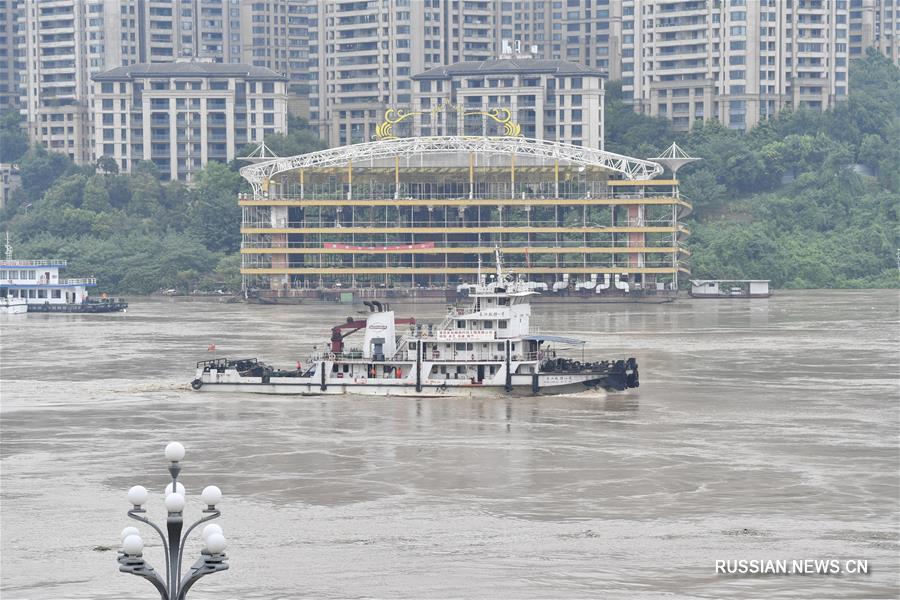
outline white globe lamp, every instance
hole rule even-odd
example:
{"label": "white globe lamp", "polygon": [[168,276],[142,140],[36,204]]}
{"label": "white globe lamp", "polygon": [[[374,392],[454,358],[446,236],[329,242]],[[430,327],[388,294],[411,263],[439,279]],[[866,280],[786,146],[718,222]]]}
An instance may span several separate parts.
{"label": "white globe lamp", "polygon": [[181,513],[185,506],[186,502],[184,496],[178,493],[171,493],[166,497],[165,502],[166,509],[170,513]]}
{"label": "white globe lamp", "polygon": [[206,542],[207,550],[212,554],[220,554],[226,549],[226,538],[220,533],[213,533],[207,537]]}
{"label": "white globe lamp", "polygon": [[140,556],[144,545],[142,538],[137,535],[130,535],[123,540],[123,549],[126,554],[134,556]]}
{"label": "white globe lamp", "polygon": [[148,498],[148,491],[142,486],[138,485],[130,488],[127,496],[130,503],[137,508],[139,508],[144,504],[145,504]]}
{"label": "white globe lamp", "polygon": [[[186,495],[186,491],[184,486],[181,482],[177,482],[175,492],[184,496]],[[166,497],[173,492],[171,482],[165,487],[165,495]]]}
{"label": "white globe lamp", "polygon": [[180,442],[170,442],[165,449],[165,455],[168,460],[172,462],[178,462],[184,458],[185,454],[185,448]]}
{"label": "white globe lamp", "polygon": [[221,490],[216,486],[212,485],[204,488],[201,494],[202,501],[210,508],[212,508],[221,501],[222,497]]}

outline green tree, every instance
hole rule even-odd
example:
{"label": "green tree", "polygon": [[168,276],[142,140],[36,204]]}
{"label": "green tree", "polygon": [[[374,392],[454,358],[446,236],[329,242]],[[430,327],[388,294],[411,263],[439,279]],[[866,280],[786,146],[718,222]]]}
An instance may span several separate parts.
{"label": "green tree", "polygon": [[107,189],[105,178],[100,175],[94,175],[85,182],[82,194],[82,207],[87,210],[99,213],[110,210],[110,195]]}
{"label": "green tree", "polygon": [[22,127],[22,118],[18,111],[10,109],[0,113],[0,162],[5,163],[11,163],[16,162],[25,154],[28,149],[28,137]]}
{"label": "green tree", "polygon": [[237,196],[241,183],[240,176],[220,163],[210,162],[197,175],[188,211],[189,231],[208,248],[214,251],[236,252],[240,247],[240,232],[241,210],[237,202]]}

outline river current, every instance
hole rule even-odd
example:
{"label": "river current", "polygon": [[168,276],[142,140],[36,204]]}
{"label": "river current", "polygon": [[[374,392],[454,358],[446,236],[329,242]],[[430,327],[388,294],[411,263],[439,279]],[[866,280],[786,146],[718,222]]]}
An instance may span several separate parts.
{"label": "river current", "polygon": [[[0,501],[1,598],[155,598],[145,580],[117,572],[118,531],[128,525],[126,489],[139,483],[151,490],[150,517],[164,520],[165,444],[178,439],[187,447],[182,478],[189,495],[188,516],[199,515],[201,487],[214,482],[226,494],[221,508],[231,570],[201,579],[189,598],[810,598],[895,598],[900,596],[900,413],[898,299],[896,291],[781,292],[767,300],[684,300],[668,305],[535,305],[533,322],[542,332],[584,338],[586,356],[639,359],[641,387],[626,393],[487,400],[260,396],[191,391],[195,362],[216,356],[257,357],[277,366],[292,366],[358,308],[338,305],[256,306],[175,299],[134,299],[127,313],[107,315],[0,315]],[[867,559],[868,575],[724,575],[715,573],[716,559]],[[394,306],[399,315],[439,321],[443,305]],[[142,525],[148,561],[164,571],[160,542]],[[195,538],[189,549],[190,563],[200,548]]]}

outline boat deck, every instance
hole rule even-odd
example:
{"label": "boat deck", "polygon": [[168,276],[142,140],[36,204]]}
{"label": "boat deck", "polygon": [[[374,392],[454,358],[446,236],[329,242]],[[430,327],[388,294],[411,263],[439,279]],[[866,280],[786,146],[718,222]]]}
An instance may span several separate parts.
{"label": "boat deck", "polygon": [[28,304],[28,312],[53,313],[96,313],[119,312],[123,311],[128,308],[128,303],[123,301],[118,301],[114,302],[85,303],[77,304],[72,303],[52,304],[48,303],[42,304]]}

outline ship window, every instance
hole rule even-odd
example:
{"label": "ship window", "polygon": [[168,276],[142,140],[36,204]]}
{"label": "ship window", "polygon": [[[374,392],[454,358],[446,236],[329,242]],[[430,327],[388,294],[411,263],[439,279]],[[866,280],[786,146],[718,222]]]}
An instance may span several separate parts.
{"label": "ship window", "polygon": [[505,320],[501,320],[499,321],[498,322],[498,327],[502,329],[503,329],[507,328],[508,324],[509,323]]}
{"label": "ship window", "polygon": [[489,368],[489,372],[491,375],[495,374],[495,366],[490,366]]}
{"label": "ship window", "polygon": [[0,270],[0,279],[7,279],[7,271],[5,270]]}
{"label": "ship window", "polygon": [[465,329],[465,321],[461,320],[460,320],[458,321],[457,322],[457,328],[460,329]]}
{"label": "ship window", "polygon": [[502,343],[498,343],[497,346],[497,350],[500,351],[504,350],[504,344]]}
{"label": "ship window", "polygon": [[417,348],[417,342],[409,342],[409,345],[408,343],[409,350],[411,350],[415,351]]}
{"label": "ship window", "polygon": [[458,366],[457,369],[457,373],[460,374],[465,373],[466,368],[461,366]]}
{"label": "ship window", "polygon": [[484,328],[487,329],[491,329],[493,326],[493,321],[487,320],[485,321],[484,322]]}
{"label": "ship window", "polygon": [[35,298],[36,296],[36,290],[32,289],[30,290],[28,290],[28,297],[31,298]]}
{"label": "ship window", "polygon": [[60,299],[61,297],[61,290],[57,289],[53,289],[51,297],[54,299]]}
{"label": "ship window", "polygon": [[464,343],[456,343],[455,346],[455,350],[459,351],[463,351],[466,350],[466,344]]}
{"label": "ship window", "polygon": [[11,289],[9,292],[9,297],[15,298],[18,297],[18,291],[14,289]]}
{"label": "ship window", "polygon": [[509,305],[509,298],[502,298],[498,299],[498,304],[501,306]]}
{"label": "ship window", "polygon": [[38,290],[38,298],[46,298],[47,296],[46,290]]}

